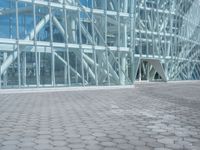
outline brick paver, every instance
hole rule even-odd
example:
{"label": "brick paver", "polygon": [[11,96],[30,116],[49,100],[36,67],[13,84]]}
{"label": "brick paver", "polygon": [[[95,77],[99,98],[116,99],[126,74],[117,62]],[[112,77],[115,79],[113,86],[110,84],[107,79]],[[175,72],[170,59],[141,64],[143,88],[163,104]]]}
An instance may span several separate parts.
{"label": "brick paver", "polygon": [[19,93],[0,94],[0,150],[62,150],[74,149],[97,150],[116,150],[120,149],[125,150],[171,150],[175,149],[190,150],[200,150],[200,81],[195,82],[182,82],[143,84],[136,84],[136,88],[110,90],[76,91],[66,91],[31,93]]}

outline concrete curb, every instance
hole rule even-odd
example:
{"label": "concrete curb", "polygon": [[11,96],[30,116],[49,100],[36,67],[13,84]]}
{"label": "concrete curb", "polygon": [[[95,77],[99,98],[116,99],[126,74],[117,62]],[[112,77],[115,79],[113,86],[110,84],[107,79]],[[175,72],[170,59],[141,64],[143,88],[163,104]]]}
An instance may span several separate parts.
{"label": "concrete curb", "polygon": [[47,88],[26,88],[28,89],[23,88],[19,89],[0,89],[0,94],[9,94],[26,93],[38,93],[55,92],[62,92],[67,91],[65,92],[76,91],[87,91],[104,90],[111,90],[124,89],[128,89],[136,87],[133,85],[126,85],[124,86],[96,86],[80,87],[63,87]]}

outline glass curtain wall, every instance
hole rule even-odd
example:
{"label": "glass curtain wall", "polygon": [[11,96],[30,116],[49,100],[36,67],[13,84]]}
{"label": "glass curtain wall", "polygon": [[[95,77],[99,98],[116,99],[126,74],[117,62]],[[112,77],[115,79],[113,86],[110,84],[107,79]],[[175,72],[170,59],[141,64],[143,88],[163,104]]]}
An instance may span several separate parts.
{"label": "glass curtain wall", "polygon": [[200,17],[199,19],[200,9],[199,0],[104,0],[5,0],[0,3],[0,88],[9,88],[40,87],[73,86],[95,86],[128,85],[132,84],[137,80],[159,81],[178,80],[195,80],[200,79]]}

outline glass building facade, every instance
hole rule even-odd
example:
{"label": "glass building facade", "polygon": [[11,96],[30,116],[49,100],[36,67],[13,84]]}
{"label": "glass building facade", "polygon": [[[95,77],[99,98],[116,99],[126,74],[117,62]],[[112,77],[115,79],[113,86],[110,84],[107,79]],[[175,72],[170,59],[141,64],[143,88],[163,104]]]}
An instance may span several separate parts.
{"label": "glass building facade", "polygon": [[200,0],[2,0],[0,3],[0,88],[36,87],[77,86],[93,86],[126,85],[132,84],[137,80],[159,81],[182,80],[200,80]]}

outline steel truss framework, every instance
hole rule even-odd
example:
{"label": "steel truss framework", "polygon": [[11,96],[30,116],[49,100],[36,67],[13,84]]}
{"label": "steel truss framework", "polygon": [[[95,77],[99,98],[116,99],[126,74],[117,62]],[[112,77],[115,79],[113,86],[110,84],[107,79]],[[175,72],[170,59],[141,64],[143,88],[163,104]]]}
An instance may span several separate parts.
{"label": "steel truss framework", "polygon": [[99,85],[122,85],[133,84],[135,80],[189,80],[200,79],[200,0],[5,0],[0,3],[0,83],[1,88],[24,87],[59,86],[76,86]]}

